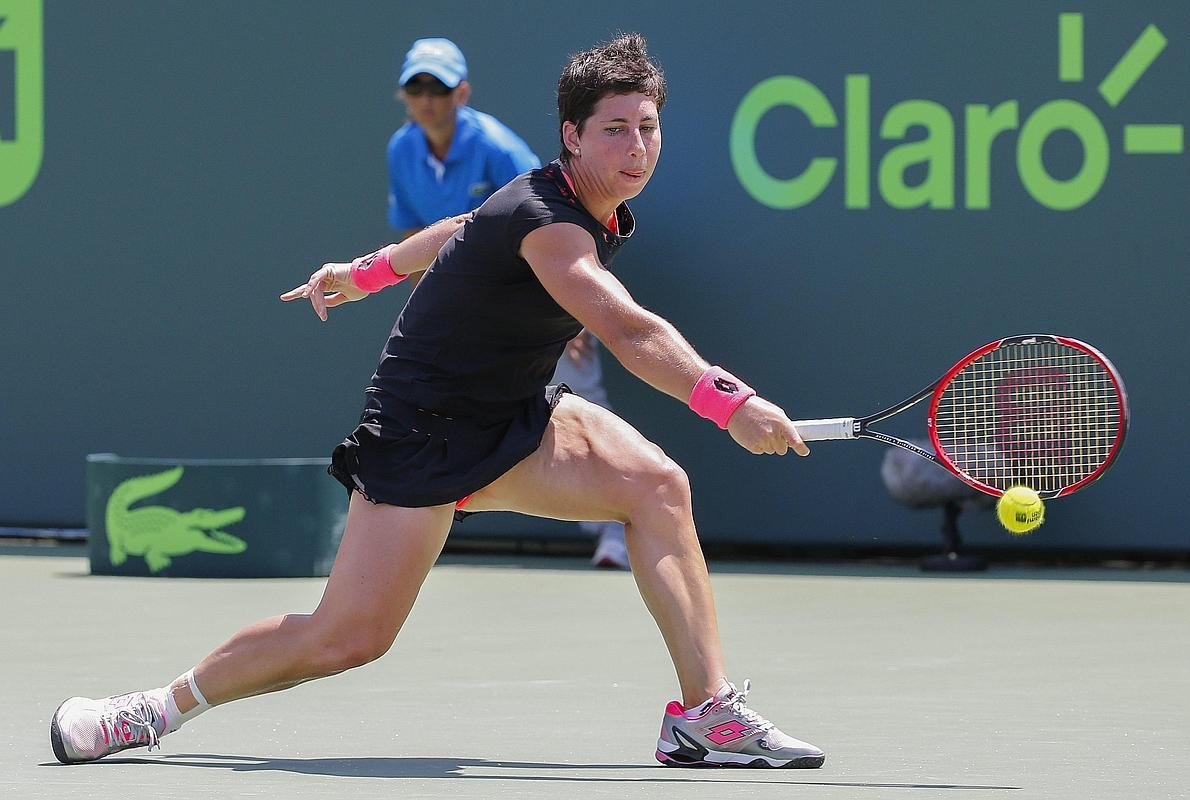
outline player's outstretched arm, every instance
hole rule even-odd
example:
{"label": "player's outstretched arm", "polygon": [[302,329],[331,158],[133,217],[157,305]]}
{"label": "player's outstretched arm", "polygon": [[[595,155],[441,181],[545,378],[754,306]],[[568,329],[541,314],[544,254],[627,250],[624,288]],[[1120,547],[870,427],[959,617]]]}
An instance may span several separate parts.
{"label": "player's outstretched arm", "polygon": [[691,406],[694,410],[728,430],[737,443],[754,453],[784,454],[791,448],[801,456],[809,452],[789,418],[778,406],[755,395],[751,389],[725,371],[710,367],[670,322],[638,305],[623,285],[598,262],[593,239],[582,227],[567,223],[555,223],[530,232],[522,242],[521,253],[552,297],[597,337],[629,371],[656,388]]}
{"label": "player's outstretched arm", "polygon": [[323,322],[327,319],[327,309],[348,302],[356,301],[428,268],[445,242],[471,218],[470,213],[441,220],[396,244],[392,244],[347,263],[327,263],[310,275],[308,280],[280,296],[281,300],[286,302],[302,298],[309,299],[315,312]]}

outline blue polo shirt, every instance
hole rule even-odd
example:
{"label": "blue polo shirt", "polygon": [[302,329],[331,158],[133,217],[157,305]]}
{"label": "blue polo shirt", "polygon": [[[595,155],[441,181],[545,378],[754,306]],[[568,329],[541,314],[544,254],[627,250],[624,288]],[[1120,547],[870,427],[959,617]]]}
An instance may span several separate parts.
{"label": "blue polo shirt", "polygon": [[444,161],[436,159],[421,128],[410,121],[396,131],[389,142],[387,152],[390,182],[388,219],[391,226],[399,230],[418,229],[444,218],[475,210],[492,194],[518,175],[540,167],[540,162],[523,140],[492,116],[464,106],[457,109],[456,126],[449,151]]}

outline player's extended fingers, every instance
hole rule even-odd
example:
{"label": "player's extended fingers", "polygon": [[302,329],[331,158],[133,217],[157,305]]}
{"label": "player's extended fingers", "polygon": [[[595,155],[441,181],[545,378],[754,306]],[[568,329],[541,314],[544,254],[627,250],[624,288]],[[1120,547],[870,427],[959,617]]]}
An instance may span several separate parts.
{"label": "player's extended fingers", "polygon": [[310,293],[309,297],[312,307],[319,318],[323,321],[327,321],[327,303],[325,291],[320,281]]}
{"label": "player's extended fingers", "polygon": [[283,301],[288,301],[303,298],[308,298],[322,279],[324,275],[328,274],[325,266],[310,275],[307,281],[282,294],[280,297]]}
{"label": "player's extended fingers", "polygon": [[785,435],[784,419],[774,418],[765,422],[764,429],[764,435],[762,447],[765,454],[776,455],[783,455],[787,452],[788,444]]}
{"label": "player's extended fingers", "polygon": [[786,441],[798,456],[805,456],[809,455],[810,451],[798,432],[796,426],[788,420],[785,422],[783,434]]}
{"label": "player's extended fingers", "polygon": [[328,264],[324,264],[321,268],[311,274],[303,290],[303,296],[309,297],[316,293],[326,293],[330,288],[334,281],[332,266]]}

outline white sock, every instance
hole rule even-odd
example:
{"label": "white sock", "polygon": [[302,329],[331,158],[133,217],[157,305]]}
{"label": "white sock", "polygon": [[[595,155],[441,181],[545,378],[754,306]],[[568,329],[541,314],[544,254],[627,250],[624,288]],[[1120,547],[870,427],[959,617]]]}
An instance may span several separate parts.
{"label": "white sock", "polygon": [[683,716],[688,719],[696,719],[705,713],[707,707],[713,702],[713,698],[711,698],[695,706],[688,708],[683,711]]}
{"label": "white sock", "polygon": [[728,680],[725,676],[720,679],[720,687],[715,694],[696,706],[687,709],[683,712],[686,719],[696,719],[704,713],[707,707],[713,703],[719,695],[723,693],[726,687],[735,688]]}
{"label": "white sock", "polygon": [[193,709],[184,713],[180,711],[168,686],[164,688],[165,700],[166,726],[164,733],[170,733],[177,730],[185,723],[193,719],[211,708],[205,697],[198,688],[192,669],[177,679],[186,682],[197,704]]}

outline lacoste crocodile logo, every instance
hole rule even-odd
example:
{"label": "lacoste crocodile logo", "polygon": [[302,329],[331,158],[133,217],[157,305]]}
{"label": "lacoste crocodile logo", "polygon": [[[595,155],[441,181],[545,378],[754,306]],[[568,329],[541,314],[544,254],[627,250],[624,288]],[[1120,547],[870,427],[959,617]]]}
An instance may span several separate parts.
{"label": "lacoste crocodile logo", "polygon": [[245,541],[220,529],[241,521],[245,515],[245,507],[217,509],[196,508],[183,512],[163,506],[143,506],[132,510],[133,504],[171,488],[181,480],[185,468],[180,466],[163,472],[125,480],[117,486],[108,500],[105,517],[110,562],[114,567],[123,564],[129,555],[142,556],[153,574],[159,572],[172,564],[172,559],[196,552],[231,555],[244,552],[248,547]]}

